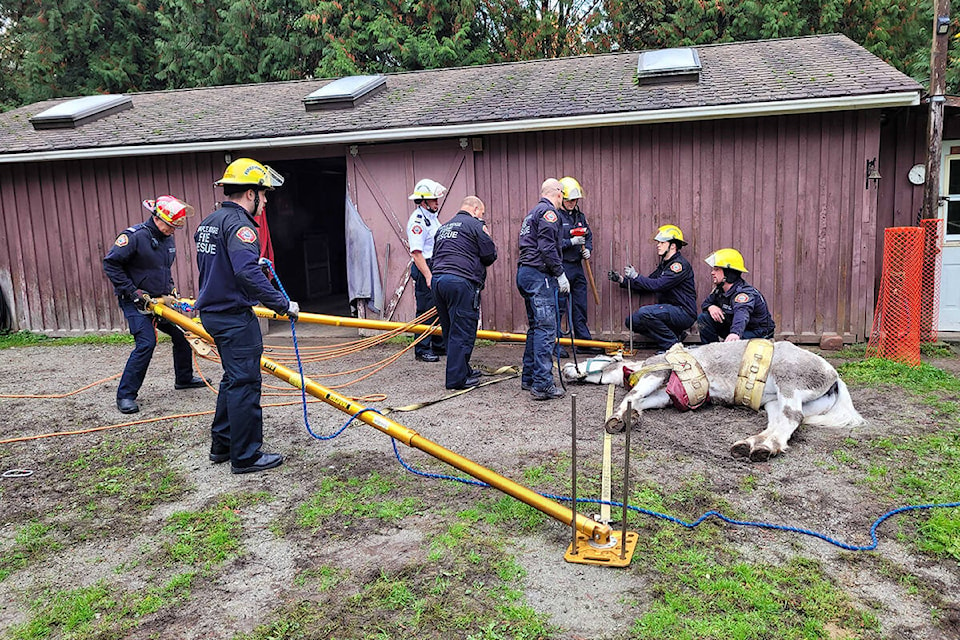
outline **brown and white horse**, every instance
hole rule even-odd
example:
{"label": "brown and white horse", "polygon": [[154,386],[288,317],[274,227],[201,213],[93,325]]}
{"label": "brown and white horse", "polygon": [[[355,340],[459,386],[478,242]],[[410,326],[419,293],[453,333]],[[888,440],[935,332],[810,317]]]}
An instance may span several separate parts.
{"label": "brown and white horse", "polygon": [[[788,441],[800,424],[835,427],[852,427],[863,423],[863,419],[853,405],[847,388],[832,365],[818,355],[785,341],[774,343],[773,354],[760,404],[767,412],[768,426],[762,432],[734,443],[731,448],[732,455],[756,461],[764,461],[788,449]],[[704,370],[709,386],[710,400],[716,403],[732,405],[742,360],[747,347],[747,340],[725,343],[714,343],[688,349]],[[627,404],[632,403],[631,425],[636,425],[643,410],[664,408],[672,404],[666,390],[671,371],[667,369],[645,373],[625,396],[618,409],[605,425],[608,432],[615,433],[624,430]],[[636,371],[643,367],[665,363],[665,356],[658,355],[641,362],[625,362],[616,357],[602,356],[577,365],[571,362],[565,363],[561,371],[565,380],[604,384],[624,384],[624,367]]]}

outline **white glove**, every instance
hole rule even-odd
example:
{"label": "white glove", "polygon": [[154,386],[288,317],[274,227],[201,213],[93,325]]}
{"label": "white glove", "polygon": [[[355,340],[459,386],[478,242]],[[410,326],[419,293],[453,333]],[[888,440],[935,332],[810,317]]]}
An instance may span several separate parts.
{"label": "white glove", "polygon": [[295,321],[299,319],[300,308],[297,302],[290,300],[288,306],[286,314],[290,319]]}
{"label": "white glove", "polygon": [[570,241],[572,245],[576,246],[577,245],[584,245],[586,241],[586,236],[573,236]]}
{"label": "white glove", "polygon": [[624,269],[624,274],[627,278],[631,279],[636,278],[639,274],[635,268],[631,265],[627,265]]}
{"label": "white glove", "polygon": [[581,251],[581,255],[583,259],[589,259],[591,255],[591,251],[587,248],[582,246]]}
{"label": "white glove", "polygon": [[559,288],[560,293],[567,294],[570,292],[570,282],[565,274],[561,274],[558,278],[558,282]]}

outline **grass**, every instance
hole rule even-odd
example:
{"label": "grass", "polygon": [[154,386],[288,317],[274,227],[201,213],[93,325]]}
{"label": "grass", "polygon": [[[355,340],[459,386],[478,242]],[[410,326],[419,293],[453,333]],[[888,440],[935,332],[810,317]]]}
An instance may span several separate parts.
{"label": "grass", "polygon": [[232,495],[224,496],[215,506],[196,512],[183,511],[172,514],[168,519],[163,531],[170,539],[164,547],[171,561],[208,571],[225,560],[238,556],[242,549],[242,529],[239,515],[243,507],[259,503],[265,499],[266,495],[261,493],[254,494]]}
{"label": "grass", "polygon": [[50,536],[52,526],[40,522],[36,520],[32,520],[18,529],[15,535],[12,549],[0,555],[0,583],[15,571],[25,568],[28,564],[62,548],[62,544]]}
{"label": "grass", "polygon": [[329,476],[322,479],[319,489],[297,511],[297,526],[317,531],[326,526],[348,527],[353,524],[355,519],[372,519],[389,522],[397,521],[422,509],[422,500],[405,494],[396,482],[374,471],[365,477],[352,477],[342,480]]}
{"label": "grass", "polygon": [[[19,347],[42,346],[67,346],[85,344],[127,344],[132,345],[134,341],[132,335],[125,333],[99,334],[90,334],[81,336],[52,338],[42,334],[33,333],[26,331],[4,334],[0,334],[0,350]],[[168,339],[166,335],[162,337]]]}

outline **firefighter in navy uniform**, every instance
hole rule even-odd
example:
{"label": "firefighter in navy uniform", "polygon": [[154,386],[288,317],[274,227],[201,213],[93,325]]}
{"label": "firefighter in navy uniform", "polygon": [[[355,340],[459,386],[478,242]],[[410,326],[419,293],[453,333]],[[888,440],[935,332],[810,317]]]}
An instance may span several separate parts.
{"label": "firefighter in navy uniform", "polygon": [[552,369],[552,355],[557,335],[557,295],[570,293],[570,283],[562,269],[561,250],[561,229],[557,209],[561,203],[563,189],[558,179],[550,178],[542,183],[539,202],[531,209],[523,220],[519,234],[519,254],[516,285],[524,299],[528,322],[528,327],[523,359],[521,386],[524,390],[529,389],[534,400],[546,400],[563,397],[564,391],[554,384]]}
{"label": "firefighter in navy uniform", "polygon": [[[423,179],[416,184],[413,192],[408,198],[418,205],[407,221],[407,237],[413,262],[410,273],[415,285],[416,313],[418,317],[435,306],[435,302],[431,284],[435,237],[440,224],[438,216],[439,201],[446,193],[446,188],[441,184],[429,179]],[[423,339],[415,347],[415,359],[427,362],[437,362],[444,351],[445,337],[435,335]]]}
{"label": "firefighter in navy uniform", "polygon": [[775,324],[763,295],[755,288],[742,279],[741,273],[748,273],[742,256],[736,249],[724,248],[711,254],[704,260],[711,268],[711,276],[714,288],[701,305],[702,312],[697,319],[701,340],[704,344],[721,341],[728,342],[743,339],[762,338],[773,339],[775,332]]}
{"label": "firefighter in navy uniform", "polygon": [[[578,202],[584,196],[583,191],[577,180],[571,177],[566,177],[559,179],[563,190],[561,204],[557,211],[561,226],[561,240],[562,268],[570,283],[570,294],[561,296],[559,300],[561,319],[568,313],[568,296],[571,300],[572,318],[566,319],[573,331],[573,337],[577,340],[591,340],[592,336],[587,323],[588,314],[587,305],[587,297],[588,285],[582,262],[590,257],[593,248],[592,233],[585,216],[578,206]],[[597,353],[603,350],[595,348],[578,347],[578,351],[586,353]],[[565,350],[561,349],[561,357],[567,357]]]}
{"label": "firefighter in navy uniform", "polygon": [[608,272],[610,280],[620,283],[621,288],[631,287],[632,291],[656,293],[656,304],[642,306],[625,320],[626,327],[653,339],[659,351],[665,351],[677,342],[681,342],[686,332],[696,321],[696,300],[695,277],[691,265],[681,253],[682,247],[686,245],[682,231],[676,225],[662,225],[653,239],[657,243],[658,267],[647,277],[641,276],[631,264],[626,267],[623,276],[615,271]]}
{"label": "firefighter in navy uniform", "polygon": [[445,383],[446,389],[462,389],[479,385],[479,371],[472,369],[470,363],[479,322],[481,290],[484,288],[487,268],[498,258],[496,247],[483,222],[485,207],[482,201],[474,196],[468,196],[463,201],[457,214],[449,221],[440,227],[436,235],[433,255],[432,288],[447,348]]}
{"label": "firefighter in navy uniform", "polygon": [[150,299],[177,295],[171,271],[176,254],[174,231],[185,226],[186,218],[194,213],[193,207],[171,196],[161,196],[155,200],[145,200],[142,205],[153,215],[147,221],[128,228],[118,236],[102,263],[104,271],[112,283],[135,343],[124,369],[117,391],[117,407],[124,414],[139,412],[137,398],[157,343],[156,329],[171,336],[175,376],[175,389],[191,389],[205,386],[205,379],[194,375],[191,350],[180,328],[146,310]]}
{"label": "firefighter in navy uniform", "polygon": [[262,425],[260,360],[263,350],[262,331],[251,307],[259,302],[275,312],[296,320],[299,312],[298,304],[285,298],[268,280],[259,263],[260,249],[254,216],[264,211],[266,192],[282,185],[284,179],[269,167],[247,158],[241,158],[231,163],[214,186],[223,186],[225,200],[219,208],[200,223],[195,235],[200,289],[196,304],[204,327],[214,338],[224,371],[211,430],[210,460],[216,464],[230,460],[232,473],[249,473],[277,467],[284,461],[281,455],[262,451],[263,432]]}

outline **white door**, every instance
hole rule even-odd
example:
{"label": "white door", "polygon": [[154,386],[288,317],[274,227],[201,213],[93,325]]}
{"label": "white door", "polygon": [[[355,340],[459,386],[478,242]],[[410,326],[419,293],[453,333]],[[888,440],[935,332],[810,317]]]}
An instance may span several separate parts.
{"label": "white door", "polygon": [[943,176],[941,183],[941,193],[943,197],[938,215],[946,220],[940,288],[940,302],[938,331],[960,331],[960,141],[944,141]]}

